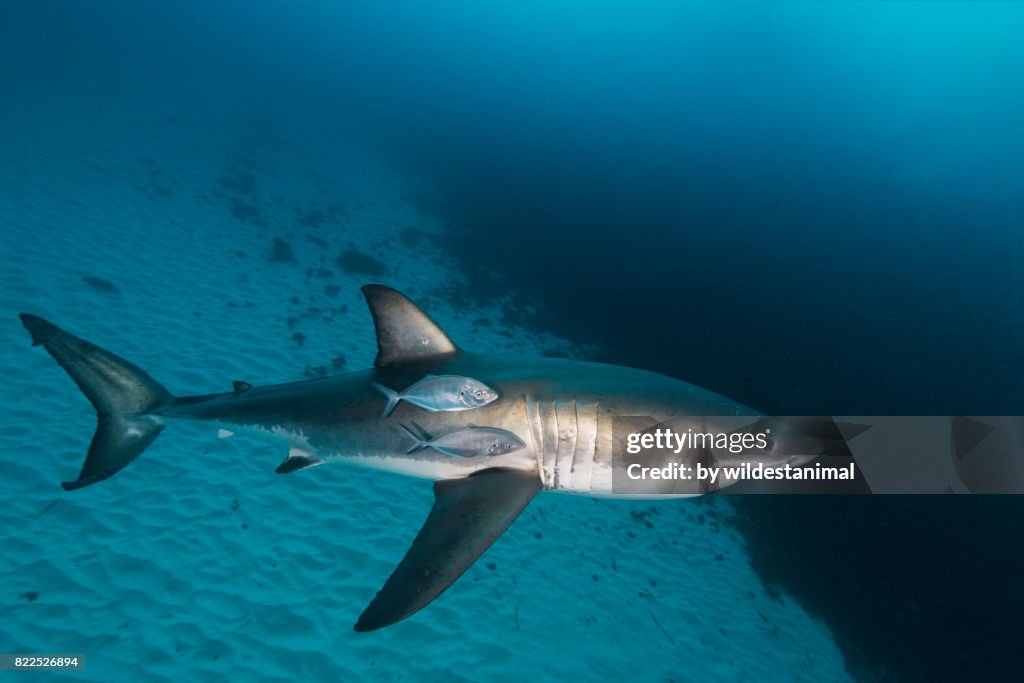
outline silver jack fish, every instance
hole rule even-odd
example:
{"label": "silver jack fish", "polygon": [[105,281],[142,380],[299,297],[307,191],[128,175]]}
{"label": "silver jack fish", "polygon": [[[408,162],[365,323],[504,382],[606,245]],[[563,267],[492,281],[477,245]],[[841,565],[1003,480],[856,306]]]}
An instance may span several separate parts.
{"label": "silver jack fish", "polygon": [[404,425],[398,425],[401,429],[416,442],[406,453],[411,454],[426,449],[431,448],[448,455],[466,458],[503,455],[525,447],[525,443],[514,434],[506,430],[486,427],[470,427],[452,431],[434,438],[427,435],[420,436]]}
{"label": "silver jack fish", "polygon": [[454,375],[428,375],[402,392],[397,392],[377,382],[372,385],[387,397],[387,403],[383,412],[383,417],[389,417],[399,402],[403,400],[430,411],[458,411],[469,410],[486,406],[499,398],[499,393],[476,379]]}
{"label": "silver jack fish", "polygon": [[[746,406],[694,385],[649,372],[624,367],[552,358],[501,357],[461,351],[431,318],[398,291],[377,284],[363,287],[375,325],[379,351],[373,369],[268,387],[237,381],[232,392],[176,397],[137,366],[34,315],[20,314],[34,345],[42,345],[69,374],[97,410],[97,427],[78,479],[62,484],[66,490],[80,489],[111,477],[144,452],[170,419],[206,421],[220,426],[222,436],[245,430],[281,445],[288,455],[276,471],[287,474],[333,460],[433,480],[435,500],[432,511],[404,558],[355,624],[356,631],[371,631],[397,622],[419,611],[446,590],[495,542],[540,490],[606,497],[634,497],[613,489],[613,477],[625,477],[623,458],[613,458],[613,421],[639,415],[662,421],[677,416],[700,416],[702,430],[716,432],[729,429],[736,415],[761,415]],[[380,394],[376,386],[413,386],[426,375],[487,378],[501,398],[472,411],[426,411],[419,420],[427,433],[448,435],[483,424],[518,436],[519,448],[484,458],[454,457],[433,447],[408,452],[408,437],[380,414]],[[784,463],[799,464],[826,450],[799,451],[797,459],[777,440],[773,449],[757,458],[765,467]]]}

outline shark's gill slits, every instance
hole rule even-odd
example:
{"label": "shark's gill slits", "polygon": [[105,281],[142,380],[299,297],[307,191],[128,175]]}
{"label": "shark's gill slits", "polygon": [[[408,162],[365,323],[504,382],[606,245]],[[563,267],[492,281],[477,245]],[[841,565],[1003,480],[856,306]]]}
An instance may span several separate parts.
{"label": "shark's gill slits", "polygon": [[545,481],[548,487],[553,489],[557,488],[556,467],[556,462],[558,439],[558,424],[554,401],[547,401],[541,400],[537,402],[540,418],[543,437],[543,450],[542,457]]}
{"label": "shark's gill slits", "polygon": [[537,464],[537,469],[541,477],[542,482],[546,487],[548,480],[544,467],[544,449],[543,430],[541,420],[541,415],[537,401],[532,399],[528,396],[524,395],[522,401],[526,416],[531,444],[534,450]]}
{"label": "shark's gill slits", "polygon": [[577,434],[572,464],[572,477],[577,489],[587,491],[591,490],[591,485],[597,439],[598,417],[600,405],[595,401],[576,401],[577,427]]}
{"label": "shark's gill slits", "polygon": [[[591,493],[599,444],[603,442],[600,433],[603,422],[600,418],[600,404],[595,401],[580,401],[571,399],[539,400],[527,397],[526,402],[527,412],[538,454],[538,460],[545,486],[553,490],[573,491],[583,493]],[[609,468],[611,464],[609,435],[606,461]]]}
{"label": "shark's gill slits", "polygon": [[556,399],[554,403],[556,422],[557,441],[554,484],[556,488],[572,488],[571,475],[573,455],[575,450],[576,436],[576,400]]}

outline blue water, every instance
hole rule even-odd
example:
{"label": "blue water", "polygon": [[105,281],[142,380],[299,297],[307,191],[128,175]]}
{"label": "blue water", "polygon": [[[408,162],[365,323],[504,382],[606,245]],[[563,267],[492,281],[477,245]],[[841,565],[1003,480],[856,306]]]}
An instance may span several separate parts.
{"label": "blue water", "polygon": [[447,594],[414,618],[374,634],[354,634],[350,627],[403,554],[430,507],[429,483],[338,467],[274,476],[283,454],[264,444],[189,427],[168,430],[138,461],[109,481],[69,494],[58,487],[77,473],[94,427],[92,409],[49,357],[32,347],[15,314],[29,310],[128,358],[180,394],[221,391],[238,379],[263,384],[364,368],[374,361],[373,332],[358,287],[382,281],[413,295],[465,348],[601,360],[663,371],[773,414],[1021,414],[1024,408],[1024,5],[1002,2],[504,2],[389,5],[306,2],[8,2],[0,6],[0,316],[0,435],[0,652],[85,652],[84,680],[495,680],[548,679],[917,681],[1021,678],[1021,503],[1011,498],[727,498],[650,504],[539,496],[508,533]]}

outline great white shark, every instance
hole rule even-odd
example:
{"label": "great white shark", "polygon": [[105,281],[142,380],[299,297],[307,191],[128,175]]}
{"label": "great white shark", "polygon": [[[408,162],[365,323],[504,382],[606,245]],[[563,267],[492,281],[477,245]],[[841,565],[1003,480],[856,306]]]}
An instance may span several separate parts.
{"label": "great white shark", "polygon": [[[248,430],[287,447],[287,457],[276,471],[287,474],[333,460],[433,480],[436,502],[407,554],[355,624],[355,631],[371,631],[400,621],[426,606],[461,576],[511,524],[540,490],[604,497],[637,497],[617,491],[612,484],[622,459],[614,457],[613,420],[644,415],[661,421],[681,416],[698,416],[707,430],[734,428],[726,417],[749,416],[756,420],[761,414],[724,396],[682,381],[638,369],[564,359],[502,357],[462,351],[431,318],[401,293],[379,284],[362,288],[375,324],[378,352],[373,369],[266,387],[237,381],[231,393],[177,397],[133,364],[34,315],[20,314],[34,345],[42,345],[68,373],[95,407],[99,422],[78,479],[61,485],[71,491],[105,480],[134,460],[153,442],[169,419],[215,422],[225,430]],[[501,398],[473,410],[431,412],[404,400],[387,416],[382,415],[389,400],[375,384],[400,390],[432,374],[474,378],[497,390]],[[511,452],[479,457],[456,457],[433,448],[412,449],[406,423],[432,435],[481,426],[508,431],[525,445]],[[834,440],[804,440],[794,452],[779,441],[756,459],[766,465],[800,464],[829,451]],[[696,494],[684,493],[657,497],[682,497]]]}

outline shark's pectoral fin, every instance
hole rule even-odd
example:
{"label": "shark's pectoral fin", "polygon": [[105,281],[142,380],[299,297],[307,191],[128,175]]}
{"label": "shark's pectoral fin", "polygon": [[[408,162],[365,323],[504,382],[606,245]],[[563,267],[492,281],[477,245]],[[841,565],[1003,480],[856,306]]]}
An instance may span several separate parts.
{"label": "shark's pectoral fin", "polygon": [[434,486],[435,503],[429,516],[403,560],[358,620],[354,630],[361,632],[375,630],[402,620],[426,606],[460,577],[510,525],[542,487],[538,473],[504,468],[480,470],[467,478],[437,481]]}
{"label": "shark's pectoral fin", "polygon": [[425,313],[404,295],[391,288],[380,285],[367,285],[362,288],[375,324],[378,348],[375,366],[385,366],[403,362],[426,360],[455,353],[458,349],[445,332]]}
{"label": "shark's pectoral fin", "polygon": [[279,474],[285,474],[294,472],[323,464],[324,460],[304,450],[297,448],[291,448],[287,457],[275,471]]}

